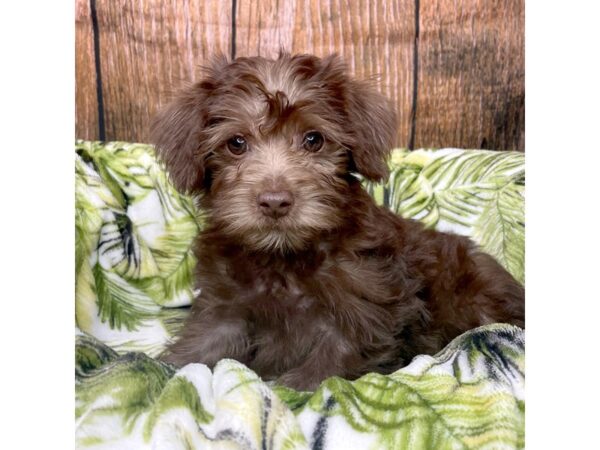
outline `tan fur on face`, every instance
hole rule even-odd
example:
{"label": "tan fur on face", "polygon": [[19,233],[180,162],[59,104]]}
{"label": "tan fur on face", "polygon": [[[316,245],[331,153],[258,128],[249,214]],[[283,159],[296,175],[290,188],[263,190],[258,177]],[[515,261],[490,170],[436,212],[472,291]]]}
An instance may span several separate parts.
{"label": "tan fur on face", "polygon": [[[275,61],[258,58],[241,58],[229,64],[220,59],[209,69],[204,80],[181,94],[157,119],[153,128],[157,147],[180,189],[202,193],[202,207],[208,212],[210,222],[250,248],[267,251],[291,251],[301,249],[322,233],[333,232],[343,221],[343,209],[347,198],[349,171],[353,169],[372,179],[384,176],[386,169],[380,157],[365,153],[370,145],[379,142],[379,151],[386,151],[392,138],[394,117],[385,100],[368,85],[352,81],[346,75],[343,64],[335,56],[324,60],[305,55],[292,57],[284,55]],[[256,200],[262,191],[290,190],[295,203],[288,215],[276,221],[261,214]],[[323,148],[314,154],[302,148],[303,136],[310,131],[318,131],[326,138]],[[227,140],[241,134],[249,143],[249,152],[240,156],[232,155],[227,148]],[[371,128],[360,130],[368,121],[373,121]],[[367,103],[363,97],[372,98]],[[371,109],[370,104],[380,105]]]}
{"label": "tan fur on face", "polygon": [[[310,155],[283,137],[274,137],[256,142],[250,154],[231,164],[225,164],[213,173],[214,178],[211,188],[214,193],[211,197],[210,217],[224,232],[241,241],[250,248],[267,251],[278,250],[284,251],[301,249],[321,232],[333,229],[340,224],[342,219],[338,213],[345,202],[344,191],[347,187],[346,183],[337,176],[346,165],[346,155],[344,150],[333,151],[327,155]],[[294,204],[289,214],[277,220],[266,217],[260,211],[256,200],[262,191],[290,191],[294,198]]]}

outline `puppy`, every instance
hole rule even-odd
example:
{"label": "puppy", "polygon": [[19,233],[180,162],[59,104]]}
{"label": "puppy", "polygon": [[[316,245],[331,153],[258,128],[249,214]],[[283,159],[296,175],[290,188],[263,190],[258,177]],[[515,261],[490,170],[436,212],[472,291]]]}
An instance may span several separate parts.
{"label": "puppy", "polygon": [[460,333],[483,324],[501,322],[524,326],[524,288],[493,259],[467,238],[425,229],[416,221],[402,219],[386,209],[377,206],[362,187],[354,172],[370,180],[383,180],[387,174],[386,160],[396,131],[396,117],[388,102],[368,83],[350,79],[340,58],[282,54],[275,60],[258,57],[215,60],[201,81],[186,88],[157,116],[153,124],[153,140],[175,186],[183,192],[197,194],[208,223],[196,243],[198,286],[202,289],[176,342],[169,346],[162,359],[176,365],[198,362],[212,366],[221,358],[232,358],[244,363],[263,377],[297,389],[312,390],[326,377],[337,376],[353,379],[371,371],[387,374],[405,365],[418,353],[434,354]]}

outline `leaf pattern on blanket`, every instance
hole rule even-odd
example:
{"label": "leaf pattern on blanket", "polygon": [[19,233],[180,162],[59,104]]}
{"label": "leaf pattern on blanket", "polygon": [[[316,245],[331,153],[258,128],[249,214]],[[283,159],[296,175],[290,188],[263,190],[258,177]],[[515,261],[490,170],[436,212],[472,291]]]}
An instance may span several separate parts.
{"label": "leaf pattern on blanket", "polygon": [[328,379],[308,402],[308,407],[323,417],[341,416],[358,432],[378,435],[374,448],[433,448],[438,449],[479,448],[493,442],[500,447],[499,436],[510,435],[514,446],[523,446],[522,430],[517,426],[524,415],[523,391],[524,387],[524,343],[521,330],[515,327],[493,325],[474,330],[458,338],[435,357],[419,356],[408,366],[389,376],[369,374],[354,382],[338,379]]}
{"label": "leaf pattern on blanket", "polygon": [[[77,375],[77,443],[79,448],[146,448],[325,449],[423,449],[522,448],[524,444],[524,338],[522,330],[508,325],[491,325],[473,330],[457,338],[436,356],[417,356],[410,365],[390,375],[369,374],[353,382],[333,377],[325,381],[315,393],[306,393],[264,383],[248,368],[232,360],[222,360],[212,373],[205,365],[191,364],[175,372],[170,366],[133,352],[119,357],[103,344],[82,333],[77,336],[77,361],[91,361]],[[114,428],[106,434],[107,423]]]}
{"label": "leaf pattern on blanket", "polygon": [[76,147],[76,322],[81,329],[101,339],[118,351],[144,351],[151,355],[159,355],[167,341],[179,327],[186,314],[185,310],[164,308],[189,305],[194,297],[193,272],[196,263],[191,246],[201,226],[202,220],[191,197],[180,195],[170,183],[164,170],[155,159],[152,146],[117,142],[105,144],[94,142],[78,141]]}

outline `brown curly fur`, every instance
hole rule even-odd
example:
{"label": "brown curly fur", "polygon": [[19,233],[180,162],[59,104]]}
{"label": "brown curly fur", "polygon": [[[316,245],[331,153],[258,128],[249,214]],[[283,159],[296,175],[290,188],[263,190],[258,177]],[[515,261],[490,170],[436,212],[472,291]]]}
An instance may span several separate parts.
{"label": "brown curly fur", "polygon": [[[369,83],[350,80],[339,58],[281,54],[275,61],[259,57],[215,60],[203,80],[188,87],[158,115],[153,125],[153,139],[175,185],[182,191],[200,194],[200,205],[206,213],[207,227],[198,238],[196,252],[198,260],[197,281],[201,291],[177,341],[170,346],[162,359],[178,365],[199,361],[211,366],[224,357],[242,361],[263,377],[300,389],[314,389],[324,378],[335,375],[351,379],[371,371],[388,373],[408,363],[416,354],[436,352],[458,334],[485,323],[504,322],[524,326],[524,288],[506,271],[466,237],[424,229],[420,223],[401,218],[375,204],[352,173],[357,172],[367,179],[380,180],[388,174],[385,160],[391,148],[397,120],[387,101]],[[276,219],[262,215],[256,199],[263,191],[291,191],[295,202],[286,216]],[[318,152],[309,152],[301,146],[305,131],[320,130],[326,141]],[[243,135],[248,143],[248,152],[237,156],[228,151],[226,143],[234,135]]]}

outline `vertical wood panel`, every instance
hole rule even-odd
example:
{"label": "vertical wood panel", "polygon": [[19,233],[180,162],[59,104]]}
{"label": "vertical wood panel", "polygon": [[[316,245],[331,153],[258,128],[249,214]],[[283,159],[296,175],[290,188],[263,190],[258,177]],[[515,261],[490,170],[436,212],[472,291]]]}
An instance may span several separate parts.
{"label": "vertical wood panel", "polygon": [[97,0],[102,80],[107,140],[147,141],[148,124],[155,111],[168,100],[171,93],[184,82],[196,79],[199,65],[204,64],[208,56],[220,52],[229,55],[231,46],[231,1],[209,0]]}
{"label": "vertical wood panel", "polygon": [[416,147],[429,147],[452,146],[467,148],[487,148],[501,150],[524,150],[524,0],[458,0],[451,2],[440,0],[429,0],[420,2],[420,27],[418,85],[417,94]]}
{"label": "vertical wood panel", "polygon": [[[420,2],[416,118],[411,123],[416,0],[360,0],[351,2],[339,0],[300,0],[280,1],[237,0],[237,55],[275,56],[280,48],[294,52],[307,52],[323,56],[336,51],[346,60],[352,72],[359,78],[378,76],[381,91],[393,100],[399,115],[398,145],[408,146],[412,124],[415,128],[415,147],[457,146],[465,148],[524,149],[524,0],[430,0]],[[146,141],[148,120],[182,81],[195,79],[198,75],[197,66],[217,51],[230,55],[232,40],[232,0],[96,0],[106,139]],[[94,38],[89,0],[76,0],[76,137],[99,139]]]}
{"label": "vertical wood panel", "polygon": [[98,105],[96,89],[96,76],[94,56],[94,46],[90,4],[89,0],[77,0],[75,6],[75,46],[75,101],[75,137],[83,139],[98,139]]}
{"label": "vertical wood panel", "polygon": [[407,146],[410,127],[410,113],[412,101],[414,36],[414,0],[363,0],[350,2],[337,0],[297,0],[272,2],[253,0],[238,0],[236,20],[236,56],[260,55],[270,57],[276,56],[280,48],[295,53],[312,53],[322,57],[337,51],[344,59],[353,74],[359,78],[377,78],[380,89],[394,104],[399,116],[397,145]]}

